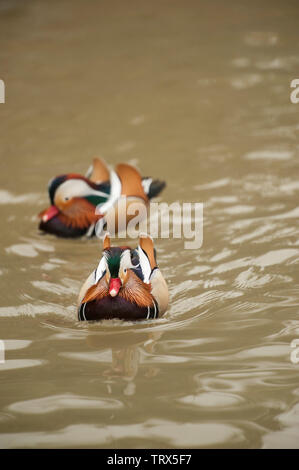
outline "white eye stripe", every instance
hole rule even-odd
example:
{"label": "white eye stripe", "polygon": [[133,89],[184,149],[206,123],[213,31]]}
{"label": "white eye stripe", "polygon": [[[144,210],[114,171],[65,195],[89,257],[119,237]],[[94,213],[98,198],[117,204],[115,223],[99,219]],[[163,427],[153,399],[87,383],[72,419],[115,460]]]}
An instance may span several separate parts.
{"label": "white eye stripe", "polygon": [[120,267],[125,273],[127,269],[135,268],[134,267],[134,265],[132,263],[131,258],[131,254],[129,248],[122,253],[120,263]]}
{"label": "white eye stripe", "polygon": [[97,268],[96,267],[95,276],[95,284],[102,278],[107,268],[107,264],[105,256],[105,254],[101,259]]}
{"label": "white eye stripe", "polygon": [[[152,271],[149,260],[148,260],[147,256],[141,248],[140,245],[137,250],[139,257],[139,263],[136,265],[133,264],[131,258],[131,252],[128,248],[121,254],[120,263],[120,270],[123,270],[124,273],[126,273],[128,269],[135,269],[140,266],[143,276],[143,281],[146,283],[150,283],[150,278]],[[107,253],[104,253],[95,271],[95,284],[100,280],[108,269],[107,262]]]}
{"label": "white eye stripe", "polygon": [[147,256],[144,252],[140,246],[138,246],[138,251],[140,263],[140,265],[144,278],[144,280],[142,280],[146,283],[149,283],[152,270]]}
{"label": "white eye stripe", "polygon": [[71,180],[64,181],[58,188],[55,195],[55,199],[57,197],[65,200],[70,199],[74,197],[83,197],[91,195],[101,196],[107,198],[107,194],[103,192],[94,189],[89,186],[84,180],[76,179],[69,179]]}

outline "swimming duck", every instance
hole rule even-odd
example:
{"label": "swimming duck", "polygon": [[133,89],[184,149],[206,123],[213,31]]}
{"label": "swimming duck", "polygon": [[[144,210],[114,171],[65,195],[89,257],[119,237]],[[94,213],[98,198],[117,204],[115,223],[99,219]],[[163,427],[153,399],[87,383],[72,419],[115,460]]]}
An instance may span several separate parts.
{"label": "swimming duck", "polygon": [[109,210],[114,207],[120,198],[128,198],[129,203],[137,202],[145,207],[150,199],[158,195],[165,186],[165,182],[148,178],[142,178],[136,168],[128,164],[117,164],[115,171],[109,171],[104,161],[96,157],[85,176],[73,173],[63,175],[56,177],[49,182],[48,189],[51,206],[39,214],[41,221],[39,227],[42,231],[62,237],[79,237],[85,235],[90,238],[96,234],[95,227],[99,220],[104,224],[105,217],[109,216]]}
{"label": "swimming duck", "polygon": [[134,321],[158,318],[164,314],[168,305],[168,288],[160,270],[157,265],[154,246],[151,237],[145,234],[140,235],[138,248],[133,249],[128,246],[112,247],[109,234],[106,234],[103,243],[103,255],[97,267],[86,280],[80,291],[78,301],[78,320],[89,320],[118,319]]}

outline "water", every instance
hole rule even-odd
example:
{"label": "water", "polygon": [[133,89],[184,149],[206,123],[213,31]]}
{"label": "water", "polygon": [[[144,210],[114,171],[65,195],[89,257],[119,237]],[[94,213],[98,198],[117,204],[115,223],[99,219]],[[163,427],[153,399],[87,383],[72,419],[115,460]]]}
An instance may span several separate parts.
{"label": "water", "polygon": [[[0,204],[2,217],[0,339],[4,340],[6,362],[0,365],[0,447],[156,447],[203,447],[240,448],[299,447],[298,363],[291,362],[291,342],[299,337],[298,308],[298,214],[298,154],[299,106],[290,102],[290,81],[298,77],[298,2],[260,2],[146,1],[76,2],[16,1],[0,3],[1,77],[6,83],[6,104],[0,104],[1,140]],[[84,172],[97,154],[113,164],[124,160],[138,165],[144,174],[168,180],[162,200],[204,202],[204,241],[201,250],[183,250],[183,240],[158,240],[156,244],[160,266],[169,283],[171,303],[168,313],[161,320],[136,325],[119,323],[77,324],[75,304],[80,285],[99,260],[100,248],[98,240],[62,240],[38,233],[36,216],[47,204],[46,184],[51,177],[68,171]]]}

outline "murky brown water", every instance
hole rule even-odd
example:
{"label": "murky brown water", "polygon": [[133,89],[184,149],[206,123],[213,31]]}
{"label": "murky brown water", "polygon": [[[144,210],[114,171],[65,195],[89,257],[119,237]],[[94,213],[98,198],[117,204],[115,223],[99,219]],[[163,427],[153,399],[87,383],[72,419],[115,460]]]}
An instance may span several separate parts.
{"label": "murky brown water", "polygon": [[[248,2],[159,1],[63,2],[30,1],[2,1],[0,8],[0,76],[6,83],[6,104],[0,104],[1,297],[0,338],[5,341],[6,363],[0,365],[0,447],[299,447],[299,364],[291,363],[291,342],[299,337],[298,306],[299,297],[298,280],[299,243],[298,238],[298,159],[299,105],[290,104],[290,80],[299,78],[298,31],[298,1]],[[204,244],[198,252],[184,250],[182,240],[158,240],[157,245],[159,261],[171,290],[171,307],[165,317],[155,322],[134,325],[117,323],[77,324],[75,302],[80,285],[97,262],[100,251],[98,240],[62,240],[38,234],[36,214],[47,205],[46,185],[50,177],[69,171],[84,172],[94,155],[103,155],[110,164],[125,161],[136,163],[144,174],[167,179],[163,201],[204,201]]]}

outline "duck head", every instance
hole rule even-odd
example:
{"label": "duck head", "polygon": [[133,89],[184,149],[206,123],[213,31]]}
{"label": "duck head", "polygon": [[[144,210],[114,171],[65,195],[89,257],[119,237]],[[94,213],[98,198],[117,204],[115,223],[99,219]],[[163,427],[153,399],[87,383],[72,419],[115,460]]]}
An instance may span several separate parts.
{"label": "duck head", "polygon": [[131,251],[129,247],[113,247],[105,250],[104,255],[106,262],[106,274],[105,274],[108,287],[108,295],[113,298],[119,295],[120,289],[125,289],[128,278],[129,270],[134,268],[131,259]]}
{"label": "duck head", "polygon": [[[118,296],[125,297],[134,303],[145,304],[152,300],[149,295],[150,289],[148,276],[148,272],[143,272],[140,262],[138,251],[127,246],[112,247],[109,234],[106,234],[103,244],[103,256],[96,271],[96,278],[100,280],[103,275],[105,278],[103,284],[107,285],[107,296],[114,299]],[[96,289],[91,297],[97,296]],[[135,287],[135,292],[131,291]],[[150,270],[149,265],[147,270]]]}
{"label": "duck head", "polygon": [[103,203],[108,200],[110,190],[109,177],[109,172],[105,163],[101,160],[96,158],[85,176],[72,173],[59,176],[51,180],[48,185],[48,190],[51,206],[39,214],[41,220],[39,228],[43,231],[63,237],[78,237],[87,233],[103,215],[95,213],[96,206]]}
{"label": "duck head", "polygon": [[[168,291],[167,286],[158,269],[156,262],[152,239],[147,236],[140,237],[139,245],[135,250],[127,246],[111,247],[109,234],[105,236],[103,247],[103,255],[96,269],[85,282],[79,294],[78,315],[80,320],[97,320],[117,318],[125,320],[141,320],[158,317],[159,313],[163,314],[166,309],[168,301]],[[157,279],[163,292],[162,296],[167,296],[167,304],[160,309],[159,304],[160,294],[157,290]]]}
{"label": "duck head", "polygon": [[51,206],[39,214],[41,220],[40,225],[40,229],[46,232],[55,234],[64,237],[74,237],[81,236],[87,232],[91,226],[95,224],[102,216],[95,211],[97,205],[105,202],[109,195],[109,187],[102,185],[97,185],[85,177],[75,174],[69,174],[56,177],[49,184],[48,189]]}

